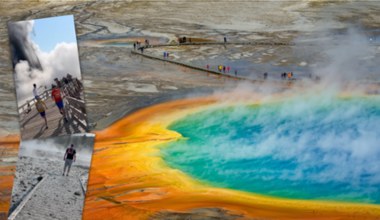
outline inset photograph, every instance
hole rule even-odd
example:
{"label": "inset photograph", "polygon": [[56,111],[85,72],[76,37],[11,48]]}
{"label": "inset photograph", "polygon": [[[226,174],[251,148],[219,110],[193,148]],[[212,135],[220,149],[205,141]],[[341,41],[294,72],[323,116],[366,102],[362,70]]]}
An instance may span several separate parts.
{"label": "inset photograph", "polygon": [[32,20],[13,22],[8,23],[9,36],[14,72],[18,110],[20,120],[21,140],[53,137],[67,134],[82,133],[87,131],[87,120],[80,67],[74,20],[72,15],[63,16]]}
{"label": "inset photograph", "polygon": [[83,206],[85,195],[94,141],[94,134],[85,133],[69,135],[48,139],[30,140],[21,142],[19,155],[11,199],[11,206],[9,212],[9,220],[24,219],[81,219]]}

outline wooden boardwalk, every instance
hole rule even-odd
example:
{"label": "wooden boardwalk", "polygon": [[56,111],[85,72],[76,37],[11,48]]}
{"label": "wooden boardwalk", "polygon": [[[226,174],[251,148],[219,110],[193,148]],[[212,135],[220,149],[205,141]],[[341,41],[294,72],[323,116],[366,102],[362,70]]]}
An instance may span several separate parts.
{"label": "wooden boardwalk", "polygon": [[[20,120],[21,137],[23,140],[59,136],[69,134],[88,132],[87,123],[87,116],[82,92],[78,90],[74,97],[67,95],[63,98],[67,121],[65,122],[64,118],[55,103],[49,95],[49,91],[44,91],[41,96],[47,106],[46,115],[48,126],[47,130],[45,126],[45,122],[36,109],[34,105],[34,100],[29,101],[31,109],[30,113],[26,113],[25,104],[19,108]],[[62,88],[61,91],[65,91],[66,94],[70,94],[67,88]]]}
{"label": "wooden boardwalk", "polygon": [[140,55],[144,57],[174,64],[179,65],[196,70],[199,70],[208,73],[214,74],[220,76],[237,80],[244,80],[256,83],[258,82],[261,83],[267,80],[285,84],[288,84],[300,79],[295,78],[287,79],[281,79],[277,80],[272,78],[270,79],[259,78],[255,79],[249,78],[239,75],[239,74],[235,75],[234,72],[229,73],[225,72],[220,72],[212,69],[208,69],[204,67],[197,66],[187,63],[167,58],[165,59],[161,56],[157,56],[147,53],[147,49],[151,48],[160,47],[166,47],[170,46],[177,47],[185,46],[202,45],[263,45],[286,46],[292,46],[296,44],[292,43],[276,42],[260,41],[253,42],[225,42],[227,43],[221,42],[193,42],[195,43],[188,42],[186,43],[168,44],[144,45],[144,54],[138,50],[131,50],[131,54]]}
{"label": "wooden boardwalk", "polygon": [[[206,42],[195,42],[177,43],[159,44],[149,45],[145,45],[145,48],[167,47],[187,46],[208,45],[241,45],[262,46],[293,46],[296,44],[294,43],[283,42],[277,41],[233,41],[223,42],[213,41],[210,41]],[[309,44],[302,44],[304,46]]]}
{"label": "wooden boardwalk", "polygon": [[226,73],[220,72],[205,68],[193,65],[187,63],[169,59],[163,59],[162,57],[151,55],[152,54],[143,53],[132,50],[131,53],[134,54],[143,56],[147,58],[159,60],[164,62],[168,62],[174,64],[183,66],[189,68],[213,74],[230,78],[238,80],[246,80],[254,82],[258,82],[263,80],[256,79],[258,80],[249,79],[244,77],[239,76],[235,76],[234,73]]}

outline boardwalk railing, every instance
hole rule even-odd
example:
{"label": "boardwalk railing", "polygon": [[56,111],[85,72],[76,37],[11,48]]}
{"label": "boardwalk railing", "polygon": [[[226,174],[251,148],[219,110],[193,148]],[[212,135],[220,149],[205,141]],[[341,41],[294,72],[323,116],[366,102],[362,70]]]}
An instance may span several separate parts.
{"label": "boardwalk railing", "polygon": [[132,50],[131,53],[134,54],[139,55],[152,59],[154,59],[162,61],[167,62],[178,65],[184,66],[189,68],[206,72],[213,74],[235,79],[240,80],[247,80],[257,82],[262,80],[259,79],[255,80],[242,77],[231,74],[227,74],[222,72],[215,71],[210,69],[204,68],[186,63],[178,61],[168,59],[164,59],[158,56],[150,55],[151,54],[142,53]]}
{"label": "boardwalk railing", "polygon": [[261,46],[259,45],[268,46],[293,46],[296,44],[294,43],[281,42],[263,41],[257,41],[251,42],[245,41],[241,41],[221,42],[217,42],[209,41],[207,42],[194,42],[178,43],[160,44],[150,45],[146,45],[143,47],[148,48],[162,47],[179,46],[190,46],[195,45],[193,46],[200,45],[246,45]]}
{"label": "boardwalk railing", "polygon": [[[85,107],[85,102],[81,96],[83,89],[83,85],[79,79],[73,78],[72,80],[66,83],[62,83],[61,90],[66,106],[65,108],[70,115],[73,120],[86,131],[88,130],[87,123],[87,115]],[[23,117],[25,117],[27,112],[28,108],[33,109],[36,101],[35,97],[32,99],[28,100],[22,105],[18,109],[19,114]],[[51,97],[50,93],[52,89],[48,89],[39,94],[39,97],[44,101]]]}
{"label": "boardwalk railing", "polygon": [[[255,45],[260,45],[283,46],[292,46],[296,44],[294,43],[281,42],[262,40],[259,40],[250,42],[246,41],[242,41],[220,42],[215,41],[199,42],[188,42],[163,44],[147,45],[146,44],[141,47],[131,51],[132,54],[140,55],[150,59],[154,59],[175,64],[187,67],[188,68],[194,69],[221,76],[235,79],[240,80],[244,80],[254,82],[262,82],[267,80],[267,75],[262,78],[253,79],[240,76],[234,73],[228,73],[220,71],[211,70],[210,68],[206,68],[193,65],[187,63],[174,60],[171,60],[167,58],[162,58],[161,56],[157,56],[149,54],[143,53],[143,50],[140,48],[144,48],[167,47],[189,46],[196,45]],[[298,80],[293,76],[290,78],[286,77],[286,80],[282,79],[281,81],[289,83],[292,81]],[[142,52],[138,52],[139,49]]]}
{"label": "boardwalk railing", "polygon": [[[31,109],[34,104],[35,104],[36,100],[35,98],[28,100],[22,105],[18,108],[18,113],[21,114],[26,112],[28,108],[28,103]],[[51,89],[46,89],[48,90],[44,90],[43,92],[38,95],[43,101],[50,97],[50,93]]]}

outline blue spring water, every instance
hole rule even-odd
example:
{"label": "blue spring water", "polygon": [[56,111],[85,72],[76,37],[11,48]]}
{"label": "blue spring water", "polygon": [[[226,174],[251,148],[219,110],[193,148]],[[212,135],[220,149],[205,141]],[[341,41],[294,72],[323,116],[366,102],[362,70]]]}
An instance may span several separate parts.
{"label": "blue spring water", "polygon": [[329,200],[380,204],[380,97],[364,98],[312,98],[308,97],[289,100],[285,102],[257,105],[244,105],[213,108],[189,115],[171,124],[168,129],[176,131],[184,137],[179,140],[162,145],[160,151],[164,160],[170,167],[179,169],[191,176],[213,186],[241,190],[271,196],[288,198]]}

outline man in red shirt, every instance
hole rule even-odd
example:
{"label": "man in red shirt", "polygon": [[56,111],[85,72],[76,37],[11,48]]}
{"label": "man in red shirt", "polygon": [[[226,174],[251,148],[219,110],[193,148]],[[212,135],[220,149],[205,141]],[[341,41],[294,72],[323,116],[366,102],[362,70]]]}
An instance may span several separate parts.
{"label": "man in red shirt", "polygon": [[52,98],[55,102],[60,112],[64,117],[65,122],[67,122],[68,121],[66,117],[64,106],[64,105],[60,89],[55,85],[53,85],[52,88],[52,92],[51,94]]}

